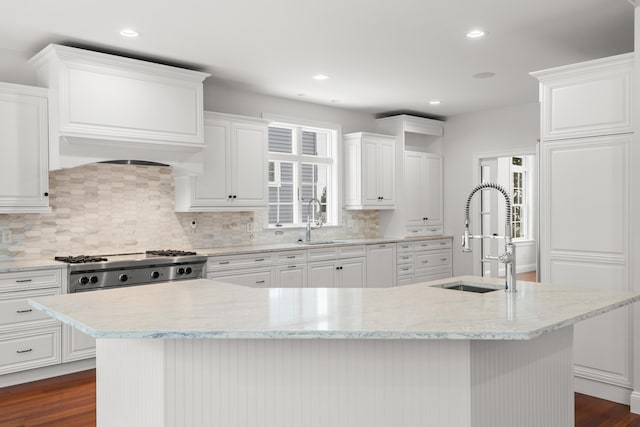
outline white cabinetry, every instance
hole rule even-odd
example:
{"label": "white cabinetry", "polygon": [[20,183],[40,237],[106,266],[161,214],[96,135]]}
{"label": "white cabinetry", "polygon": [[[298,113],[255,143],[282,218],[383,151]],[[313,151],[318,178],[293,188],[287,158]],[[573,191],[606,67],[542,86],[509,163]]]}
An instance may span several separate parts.
{"label": "white cabinetry", "polygon": [[2,152],[0,159],[0,213],[34,213],[51,211],[48,204],[48,158],[47,101],[48,91],[45,89],[4,83],[0,83],[0,137]]}
{"label": "white cabinetry", "polygon": [[383,244],[367,245],[367,281],[366,286],[370,288],[385,287],[392,287],[396,285],[396,243],[385,243]]}
{"label": "white cabinetry", "polygon": [[345,209],[395,209],[395,156],[396,146],[395,137],[361,132],[344,135],[345,183]]}
{"label": "white cabinetry", "polygon": [[442,157],[435,154],[407,151],[405,155],[405,187],[406,202],[405,206],[406,214],[407,235],[412,236],[435,235],[442,234],[443,216],[443,178]]}
{"label": "white cabinetry", "polygon": [[207,267],[207,278],[209,279],[246,286],[259,287],[272,287],[273,283],[273,267],[274,255],[271,253],[258,253],[254,254],[219,256],[213,256],[208,258]]}
{"label": "white cabinetry", "polygon": [[[544,282],[628,292],[630,269],[630,164],[632,133],[630,118],[630,79],[633,61],[629,54],[615,57],[533,73],[540,81],[542,133],[540,171],[540,234],[541,278]],[[574,328],[575,391],[596,395],[611,400],[628,403],[632,381],[631,315],[627,307],[577,324]]]}
{"label": "white cabinetry", "polygon": [[354,246],[321,248],[308,250],[308,287],[365,287],[367,275],[366,267],[367,263],[365,258],[366,254],[365,246]]}
{"label": "white cabinetry", "polygon": [[268,123],[260,119],[206,112],[204,129],[205,141],[203,172],[201,176],[186,176],[176,177],[176,211],[194,212],[199,211],[236,211],[267,208],[267,145]]}
{"label": "white cabinetry", "polygon": [[177,162],[184,161],[188,170],[188,156],[202,149],[203,143],[203,81],[209,74],[139,60],[58,45],[49,45],[30,60],[31,64],[36,68],[39,84],[52,89],[49,107],[50,136],[50,169],[57,169],[74,166],[99,160],[127,159]]}
{"label": "white cabinetry", "polygon": [[397,262],[397,281],[398,285],[403,285],[423,282],[452,277],[452,241],[450,237],[445,239],[424,240],[398,243]]}
{"label": "white cabinetry", "polygon": [[45,270],[0,273],[0,374],[4,374],[61,363],[61,350],[60,323],[46,314],[32,308],[28,302],[29,298],[61,294],[63,284],[63,274],[61,269],[49,269]]}

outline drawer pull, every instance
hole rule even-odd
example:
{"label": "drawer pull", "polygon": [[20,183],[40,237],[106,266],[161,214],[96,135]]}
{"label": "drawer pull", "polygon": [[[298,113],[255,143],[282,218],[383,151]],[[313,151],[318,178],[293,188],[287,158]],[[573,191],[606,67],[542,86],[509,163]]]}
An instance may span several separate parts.
{"label": "drawer pull", "polygon": [[441,262],[442,260],[443,262],[449,260],[446,258],[441,258]]}
{"label": "drawer pull", "polygon": [[446,245],[446,242],[440,242],[440,245]]}
{"label": "drawer pull", "polygon": [[385,248],[387,246],[384,244],[382,244],[377,247],[381,248]]}
{"label": "drawer pull", "polygon": [[400,270],[405,271],[407,271],[411,269],[409,268],[403,268]]}
{"label": "drawer pull", "polygon": [[16,280],[16,283],[25,283],[30,282],[33,280],[31,279],[19,279],[21,280]]}
{"label": "drawer pull", "polygon": [[221,265],[225,265],[231,263],[228,261],[222,261],[218,263]]}
{"label": "drawer pull", "polygon": [[20,314],[23,313],[28,313],[33,311],[33,309],[25,309],[23,310],[18,310],[15,312]]}
{"label": "drawer pull", "polygon": [[16,353],[19,354],[27,353],[32,351],[32,348],[28,348],[30,349],[22,350],[17,350]]}
{"label": "drawer pull", "polygon": [[265,283],[265,280],[262,280],[254,282],[257,284],[261,284]]}
{"label": "drawer pull", "polygon": [[428,260],[424,260],[424,261],[421,262],[423,263],[428,263],[429,261]]}
{"label": "drawer pull", "polygon": [[432,228],[431,231],[434,232],[439,230],[436,228]]}
{"label": "drawer pull", "polygon": [[286,259],[293,259],[297,257],[295,255],[291,255],[286,257],[288,258]]}
{"label": "drawer pull", "polygon": [[257,262],[264,261],[264,258],[258,258],[254,260]]}
{"label": "drawer pull", "polygon": [[286,268],[295,268],[298,266],[294,265],[291,265]]}
{"label": "drawer pull", "polygon": [[408,256],[405,256],[401,257],[401,259],[406,260],[406,259],[410,259],[410,257]]}

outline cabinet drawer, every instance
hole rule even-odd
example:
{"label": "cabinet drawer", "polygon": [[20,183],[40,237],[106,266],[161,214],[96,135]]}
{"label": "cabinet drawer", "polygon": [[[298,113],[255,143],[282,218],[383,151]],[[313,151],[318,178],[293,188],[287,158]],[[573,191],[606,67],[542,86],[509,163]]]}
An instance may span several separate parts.
{"label": "cabinet drawer", "polygon": [[398,276],[405,275],[412,275],[414,272],[414,265],[412,264],[401,264],[397,266],[397,272]]}
{"label": "cabinet drawer", "polygon": [[417,253],[415,256],[415,264],[416,270],[420,268],[432,267],[439,266],[450,266],[451,262],[451,252],[448,250],[444,251],[437,251],[421,253]]}
{"label": "cabinet drawer", "polygon": [[451,277],[451,267],[446,265],[431,267],[423,268],[415,268],[416,282],[418,277],[425,276],[429,276],[439,274],[443,274],[445,273],[449,275],[443,277]]}
{"label": "cabinet drawer", "polygon": [[363,245],[355,245],[353,246],[344,246],[338,247],[338,258],[345,258],[362,257],[366,256],[366,247]]}
{"label": "cabinet drawer", "polygon": [[415,283],[427,282],[431,281],[444,279],[452,277],[451,272],[449,271],[445,271],[445,272],[430,274],[416,274],[415,277]]}
{"label": "cabinet drawer", "polygon": [[398,253],[409,252],[413,252],[414,250],[414,242],[405,242],[401,243],[397,243],[397,251]]}
{"label": "cabinet drawer", "polygon": [[22,333],[18,333],[4,334],[0,335],[0,374],[4,374],[44,366],[56,364],[61,362],[60,347],[60,326],[33,330]]}
{"label": "cabinet drawer", "polygon": [[0,274],[0,291],[4,292],[9,291],[18,291],[30,289],[50,288],[61,287],[62,283],[62,272],[67,270],[63,269],[52,269],[50,270],[41,270],[4,273]]}
{"label": "cabinet drawer", "polygon": [[435,236],[443,234],[442,226],[438,225],[439,226],[423,226],[407,227],[406,235],[410,237],[425,236]]}
{"label": "cabinet drawer", "polygon": [[406,276],[398,277],[397,284],[397,286],[409,285],[414,283],[414,276],[412,275],[408,275],[410,276]]}
{"label": "cabinet drawer", "polygon": [[31,307],[27,300],[31,298],[54,295],[60,294],[60,288],[4,293],[0,294],[0,332],[7,332],[19,328],[55,325],[60,323],[41,311]]}
{"label": "cabinet drawer", "polygon": [[423,241],[415,242],[415,250],[418,251],[429,250],[440,249],[451,248],[452,244],[452,239],[439,239],[437,240],[427,240]]}
{"label": "cabinet drawer", "polygon": [[263,287],[267,288],[272,286],[272,271],[271,267],[266,269],[257,269],[245,270],[231,271],[212,274],[209,274],[207,278],[212,280],[244,286],[255,287]]}
{"label": "cabinet drawer", "polygon": [[257,253],[259,254],[235,256],[223,256],[209,257],[207,264],[207,272],[234,269],[239,269],[257,267],[263,265],[269,265],[273,263],[274,256],[270,253]]}
{"label": "cabinet drawer", "polygon": [[323,260],[330,259],[334,259],[338,258],[338,247],[327,247],[323,248],[309,249],[307,252],[307,257],[308,261]]}
{"label": "cabinet drawer", "polygon": [[300,251],[294,251],[280,252],[274,254],[275,262],[280,263],[292,263],[290,262],[298,263],[302,261],[306,261],[307,255],[305,250]]}
{"label": "cabinet drawer", "polygon": [[412,253],[399,253],[397,256],[397,262],[398,266],[402,264],[412,264],[413,266],[414,258],[414,254]]}

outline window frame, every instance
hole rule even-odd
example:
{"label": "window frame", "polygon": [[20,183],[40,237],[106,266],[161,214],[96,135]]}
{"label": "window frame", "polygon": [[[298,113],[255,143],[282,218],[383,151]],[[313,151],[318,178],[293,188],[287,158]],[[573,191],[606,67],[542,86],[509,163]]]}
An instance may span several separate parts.
{"label": "window frame", "polygon": [[[342,176],[341,160],[342,138],[342,130],[341,125],[283,116],[262,114],[263,119],[269,120],[269,127],[276,127],[289,128],[293,130],[292,153],[267,152],[267,162],[291,162],[295,165],[293,173],[294,179],[294,223],[282,225],[269,224],[269,202],[264,214],[263,228],[271,230],[302,228],[306,227],[306,218],[301,218],[302,204],[301,200],[302,176],[302,163],[321,164],[328,164],[331,168],[327,184],[329,196],[327,200],[327,217],[333,220],[323,226],[329,227],[340,226],[342,221],[342,203],[340,183]],[[328,152],[329,156],[323,157],[312,155],[302,154],[302,131],[327,132],[329,139]],[[267,182],[268,187],[273,186],[271,181]],[[276,176],[280,173],[276,171]]]}

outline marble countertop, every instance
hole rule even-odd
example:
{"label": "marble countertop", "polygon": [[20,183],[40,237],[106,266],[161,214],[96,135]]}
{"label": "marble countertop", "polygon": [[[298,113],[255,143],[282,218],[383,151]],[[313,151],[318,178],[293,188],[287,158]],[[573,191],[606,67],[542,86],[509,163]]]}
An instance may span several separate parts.
{"label": "marble countertop", "polygon": [[200,254],[211,256],[226,255],[235,255],[277,251],[300,250],[338,246],[348,246],[374,244],[393,243],[423,241],[430,240],[451,239],[453,236],[445,235],[437,236],[408,237],[404,238],[382,237],[362,239],[330,239],[333,243],[321,244],[307,244],[291,242],[292,243],[280,243],[256,245],[229,246],[225,247],[207,248],[194,249]]}
{"label": "marble countertop", "polygon": [[640,294],[636,294],[525,282],[518,282],[518,294],[510,295],[501,290],[480,294],[438,288],[433,286],[459,280],[481,282],[488,286],[503,290],[504,281],[467,276],[456,278],[391,288],[250,288],[204,279],[37,298],[30,300],[32,306],[96,338],[268,338],[291,339],[316,338],[345,339],[449,339],[504,340],[530,339],[639,300]]}

